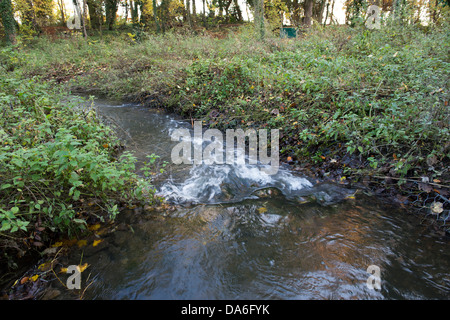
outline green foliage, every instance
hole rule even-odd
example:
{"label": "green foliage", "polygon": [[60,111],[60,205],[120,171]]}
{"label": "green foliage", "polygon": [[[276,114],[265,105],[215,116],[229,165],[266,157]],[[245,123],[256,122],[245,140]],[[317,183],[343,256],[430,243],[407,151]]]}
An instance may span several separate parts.
{"label": "green foliage", "polygon": [[0,16],[2,24],[3,25],[6,38],[6,42],[9,44],[15,44],[16,31],[16,26],[14,18],[14,14],[12,6],[11,0],[3,0],[1,1],[0,2]]}
{"label": "green foliage", "polygon": [[448,81],[450,69],[448,57],[449,43],[449,26],[435,27],[425,30],[415,25],[404,25],[401,29],[396,25],[382,26],[381,30],[370,30],[357,24],[354,28],[342,27],[311,28],[301,40],[289,41],[267,37],[265,42],[254,41],[253,30],[242,29],[235,35],[219,40],[208,37],[183,36],[167,33],[163,36],[151,36],[130,46],[129,36],[111,38],[105,37],[103,42],[63,41],[50,47],[43,39],[22,53],[27,58],[6,59],[11,67],[15,67],[26,76],[39,75],[48,78],[55,74],[62,78],[69,78],[67,85],[71,88],[120,97],[137,97],[198,119],[203,119],[208,125],[221,128],[241,126],[252,126],[283,129],[282,151],[294,158],[319,162],[325,157],[348,157],[359,159],[361,172],[391,173],[400,176],[418,175],[424,172],[436,176],[448,174],[449,148]]}
{"label": "green foliage", "polygon": [[[140,202],[152,202],[154,190],[149,180],[140,178],[135,172],[136,157],[126,152],[119,155],[120,145],[112,130],[99,121],[94,110],[75,103],[61,100],[63,96],[46,84],[40,84],[33,80],[19,80],[12,78],[0,77],[0,135],[1,139],[0,152],[0,232],[30,231],[37,226],[46,228],[54,232],[75,232],[84,226],[92,214],[113,219],[118,211],[118,205],[129,205]],[[96,207],[85,210],[88,202],[96,203]]]}

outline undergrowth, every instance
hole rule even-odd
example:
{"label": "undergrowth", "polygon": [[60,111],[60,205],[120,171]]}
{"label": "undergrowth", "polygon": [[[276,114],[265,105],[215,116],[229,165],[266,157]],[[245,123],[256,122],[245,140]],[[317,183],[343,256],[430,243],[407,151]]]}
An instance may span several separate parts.
{"label": "undergrowth", "polygon": [[14,264],[16,258],[24,255],[31,249],[45,248],[57,236],[65,236],[72,237],[85,230],[88,224],[97,221],[113,220],[119,211],[119,207],[139,203],[154,203],[154,191],[150,180],[141,178],[135,171],[135,158],[131,153],[122,151],[122,146],[111,128],[101,123],[94,109],[82,104],[68,100],[62,91],[56,90],[46,83],[39,83],[32,79],[17,79],[3,72],[0,83],[0,244],[3,248],[1,260]]}
{"label": "undergrowth", "polygon": [[[450,70],[449,49],[449,25],[424,27],[412,25],[391,25],[369,30],[362,27],[332,26],[312,28],[297,39],[281,39],[269,36],[264,42],[254,40],[253,30],[245,27],[221,40],[206,36],[193,36],[170,33],[164,35],[147,35],[138,41],[126,34],[100,39],[92,38],[86,41],[79,37],[53,41],[44,37],[1,56],[5,68],[26,78],[38,76],[45,81],[55,81],[70,89],[117,98],[136,99],[150,106],[161,106],[192,119],[203,119],[207,125],[221,129],[238,127],[279,128],[281,135],[281,156],[298,165],[330,166],[324,170],[336,167],[341,178],[351,176],[357,179],[369,177],[393,180],[399,188],[410,181],[427,193],[431,185],[446,200],[449,196],[450,133],[449,128],[449,91],[448,82]],[[443,206],[448,213],[448,200]],[[419,183],[433,183],[424,187]]]}

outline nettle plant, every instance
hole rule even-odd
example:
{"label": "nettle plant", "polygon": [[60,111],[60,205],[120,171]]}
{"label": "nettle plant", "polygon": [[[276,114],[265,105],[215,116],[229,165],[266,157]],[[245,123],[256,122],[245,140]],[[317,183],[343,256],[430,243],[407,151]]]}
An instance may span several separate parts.
{"label": "nettle plant", "polygon": [[[143,179],[135,173],[136,158],[129,152],[120,153],[120,143],[111,129],[100,122],[93,108],[82,109],[74,102],[61,102],[61,96],[47,85],[39,84],[32,80],[1,79],[0,84],[0,138],[0,233],[7,232],[12,233],[20,230],[27,231],[31,225],[46,227],[55,232],[62,231],[73,231],[84,227],[89,216],[82,208],[88,203],[93,203],[92,212],[101,212],[111,219],[117,214],[119,205],[153,201],[154,190],[149,179]],[[104,215],[98,215],[102,220]]]}

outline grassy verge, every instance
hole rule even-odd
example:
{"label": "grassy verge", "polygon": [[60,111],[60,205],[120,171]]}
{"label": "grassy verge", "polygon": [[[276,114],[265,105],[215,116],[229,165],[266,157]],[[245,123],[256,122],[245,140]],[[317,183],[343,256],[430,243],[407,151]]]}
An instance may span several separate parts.
{"label": "grassy verge", "polygon": [[445,27],[424,29],[411,26],[393,26],[375,30],[331,26],[324,29],[316,28],[294,40],[269,38],[264,42],[255,42],[251,29],[245,28],[221,40],[208,37],[167,34],[163,36],[141,35],[139,42],[126,33],[104,36],[103,40],[74,38],[53,41],[41,39],[17,50],[4,59],[5,68],[26,78],[37,76],[44,80],[63,84],[73,90],[118,98],[137,99],[150,106],[161,106],[194,119],[203,119],[209,126],[223,129],[240,127],[281,128],[282,158],[302,169],[309,168],[312,173],[320,178],[328,177],[341,182],[360,182],[380,193],[395,193],[401,203],[412,203],[441,219],[445,225],[449,214],[449,164],[450,156],[449,107],[449,28]]}

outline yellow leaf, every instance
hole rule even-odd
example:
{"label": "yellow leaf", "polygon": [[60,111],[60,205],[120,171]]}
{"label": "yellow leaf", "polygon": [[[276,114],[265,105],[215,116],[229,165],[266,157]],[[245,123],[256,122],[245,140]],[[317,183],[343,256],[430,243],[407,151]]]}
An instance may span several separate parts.
{"label": "yellow leaf", "polygon": [[63,245],[63,243],[61,242],[57,242],[53,244],[52,247],[59,247]]}
{"label": "yellow leaf", "polygon": [[99,224],[96,224],[88,226],[88,229],[91,231],[95,231],[99,229],[101,225]]}
{"label": "yellow leaf", "polygon": [[83,264],[85,265],[79,265],[78,264],[77,269],[80,273],[82,272],[89,266],[88,263]]}
{"label": "yellow leaf", "polygon": [[67,268],[63,267],[60,269],[60,273],[67,273],[68,269],[67,271]]}
{"label": "yellow leaf", "polygon": [[86,245],[87,244],[87,240],[79,240],[77,243],[78,247],[81,247]]}
{"label": "yellow leaf", "polygon": [[50,261],[48,261],[38,266],[38,269],[41,271],[45,271],[43,272],[50,270],[52,266],[52,262]]}
{"label": "yellow leaf", "polygon": [[38,279],[39,275],[35,274],[37,275],[32,276],[30,279],[30,280],[34,282]]}
{"label": "yellow leaf", "polygon": [[267,211],[268,210],[264,207],[262,207],[258,209],[258,212],[261,214]]}
{"label": "yellow leaf", "polygon": [[103,239],[99,239],[101,240],[94,240],[93,243],[93,247],[94,247],[101,243],[102,241],[103,243]]}

